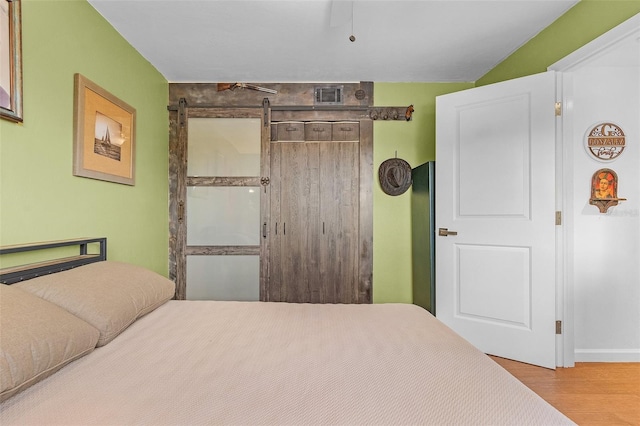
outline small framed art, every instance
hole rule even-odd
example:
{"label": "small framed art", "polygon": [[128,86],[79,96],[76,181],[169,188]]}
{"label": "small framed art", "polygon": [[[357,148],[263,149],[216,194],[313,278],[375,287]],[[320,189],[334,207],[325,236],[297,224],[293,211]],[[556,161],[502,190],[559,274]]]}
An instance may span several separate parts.
{"label": "small framed art", "polygon": [[588,203],[595,206],[600,210],[600,213],[606,213],[609,208],[617,205],[621,201],[626,201],[626,198],[619,198],[618,193],[618,177],[616,172],[608,168],[598,170],[593,174],[591,182],[591,197]]}
{"label": "small framed art", "polygon": [[22,67],[21,42],[22,38],[21,27],[21,5],[20,0],[0,0],[0,118],[16,122],[23,122],[22,95]]}
{"label": "small framed art", "polygon": [[73,175],[130,185],[135,185],[135,129],[136,109],[111,94],[80,74],[75,74],[74,79],[75,87],[74,110],[74,150]]}

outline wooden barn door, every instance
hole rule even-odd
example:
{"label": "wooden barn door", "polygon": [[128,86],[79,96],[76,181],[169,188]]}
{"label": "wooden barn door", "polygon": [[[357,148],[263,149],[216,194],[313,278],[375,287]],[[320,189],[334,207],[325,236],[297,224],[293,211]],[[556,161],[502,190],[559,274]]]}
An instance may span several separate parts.
{"label": "wooden barn door", "polygon": [[[217,84],[174,83],[169,86],[170,154],[169,209],[170,227],[169,277],[176,281],[176,299],[295,301],[335,303],[373,303],[373,121],[372,117],[373,83],[363,82],[340,84],[342,105],[316,105],[315,84],[267,84],[268,89],[279,92],[270,99],[259,90],[228,90]],[[272,132],[283,122],[297,123],[297,130],[292,126],[281,127],[289,138],[272,138]]]}
{"label": "wooden barn door", "polygon": [[325,303],[358,303],[358,274],[359,252],[358,248],[359,230],[358,222],[359,202],[359,142],[343,142],[331,141],[319,145],[320,195],[320,216],[317,228],[320,235],[319,264],[319,274]]}
{"label": "wooden barn door", "polygon": [[175,218],[171,224],[171,255],[170,272],[177,285],[176,298],[181,299],[238,300],[260,300],[261,281],[265,275],[267,262],[263,255],[266,249],[265,233],[268,198],[262,176],[268,176],[269,123],[264,121],[264,110],[257,108],[185,108],[182,114],[186,119],[176,126],[178,134],[170,139],[179,146],[171,146],[171,209]]}

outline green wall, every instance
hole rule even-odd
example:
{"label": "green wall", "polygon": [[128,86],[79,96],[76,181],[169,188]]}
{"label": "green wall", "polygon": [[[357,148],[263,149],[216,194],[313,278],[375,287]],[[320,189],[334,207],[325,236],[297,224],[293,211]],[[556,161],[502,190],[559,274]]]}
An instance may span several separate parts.
{"label": "green wall", "polygon": [[[23,90],[24,124],[17,124],[0,119],[0,241],[1,245],[79,237],[108,237],[108,258],[144,265],[166,276],[168,269],[168,124],[168,84],[162,75],[136,51],[84,0],[22,0],[23,49]],[[80,73],[137,110],[135,187],[72,176],[74,73]]]}
{"label": "green wall", "polygon": [[386,106],[407,106],[413,103],[415,110],[411,121],[374,121],[374,143],[373,234],[374,259],[373,266],[373,298],[375,303],[386,303],[390,302],[411,303],[413,299],[412,292],[412,280],[410,190],[399,196],[389,196],[380,189],[377,173],[379,165],[387,159],[397,157],[405,160],[413,167],[435,159],[435,97],[444,94],[466,89],[473,87],[473,83],[374,83],[375,105]]}
{"label": "green wall", "polygon": [[566,13],[477,81],[476,86],[484,85],[546,71],[549,66],[626,20],[640,12],[640,0],[582,0],[570,9]]}

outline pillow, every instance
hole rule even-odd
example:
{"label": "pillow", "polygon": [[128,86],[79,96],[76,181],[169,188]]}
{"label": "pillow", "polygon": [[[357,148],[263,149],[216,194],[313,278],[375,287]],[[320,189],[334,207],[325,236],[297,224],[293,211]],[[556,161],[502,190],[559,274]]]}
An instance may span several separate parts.
{"label": "pillow", "polygon": [[72,361],[84,356],[95,348],[99,337],[99,331],[90,325],[58,306],[12,286],[0,284],[0,402],[5,400],[24,389],[42,380]]}
{"label": "pillow", "polygon": [[175,284],[170,280],[148,269],[125,263],[109,261],[94,263],[69,270],[28,280],[15,285],[65,309],[99,330],[100,334],[97,346],[105,345],[122,332],[138,318],[152,311],[172,298],[175,292]]}

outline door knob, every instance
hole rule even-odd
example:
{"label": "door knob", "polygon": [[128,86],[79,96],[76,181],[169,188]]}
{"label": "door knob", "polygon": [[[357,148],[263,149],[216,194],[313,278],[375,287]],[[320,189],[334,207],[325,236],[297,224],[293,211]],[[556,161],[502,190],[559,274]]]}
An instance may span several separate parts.
{"label": "door knob", "polygon": [[441,236],[453,236],[457,235],[457,232],[455,231],[449,231],[448,228],[439,228],[438,235]]}

